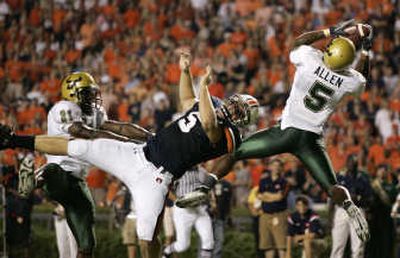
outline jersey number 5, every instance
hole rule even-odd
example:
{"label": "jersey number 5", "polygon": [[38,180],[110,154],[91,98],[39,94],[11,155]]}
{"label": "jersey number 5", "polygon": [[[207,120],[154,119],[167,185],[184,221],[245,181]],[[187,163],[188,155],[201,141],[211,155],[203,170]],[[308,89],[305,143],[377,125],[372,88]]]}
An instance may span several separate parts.
{"label": "jersey number 5", "polygon": [[193,113],[189,113],[189,115],[183,118],[182,118],[178,121],[178,125],[181,131],[185,133],[188,133],[195,125],[198,119],[198,112],[191,112]]}
{"label": "jersey number 5", "polygon": [[320,82],[319,81],[315,81],[308,93],[309,93],[304,99],[304,103],[307,109],[311,110],[313,112],[319,112],[323,110],[327,103],[329,98],[333,95],[334,91],[334,90],[326,86]]}

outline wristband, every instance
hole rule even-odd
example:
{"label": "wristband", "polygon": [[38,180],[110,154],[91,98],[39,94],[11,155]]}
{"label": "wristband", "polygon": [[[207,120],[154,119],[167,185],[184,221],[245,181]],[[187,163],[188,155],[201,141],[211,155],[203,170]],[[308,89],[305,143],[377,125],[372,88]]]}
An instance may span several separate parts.
{"label": "wristband", "polygon": [[369,56],[369,51],[364,49],[362,49],[361,52],[363,55],[368,56]]}
{"label": "wristband", "polygon": [[324,29],[323,32],[325,37],[329,37],[331,35],[330,30],[331,29]]}

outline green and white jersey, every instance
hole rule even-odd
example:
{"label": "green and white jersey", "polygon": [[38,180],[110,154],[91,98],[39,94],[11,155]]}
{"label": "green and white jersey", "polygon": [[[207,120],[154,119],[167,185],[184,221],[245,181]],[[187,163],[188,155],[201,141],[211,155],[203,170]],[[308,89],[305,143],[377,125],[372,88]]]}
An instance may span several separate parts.
{"label": "green and white jersey", "polygon": [[[72,102],[63,100],[56,103],[51,109],[48,114],[47,121],[47,134],[51,136],[65,136],[69,137],[68,129],[74,121],[82,121],[82,112],[80,107],[76,104]],[[55,163],[59,165],[66,171],[70,172],[74,175],[78,177],[82,177],[86,176],[86,172],[88,168],[88,163],[83,162],[73,158],[66,156],[62,156],[46,155],[47,159],[47,163]]]}
{"label": "green and white jersey", "polygon": [[296,67],[296,71],[290,94],[285,106],[281,119],[281,129],[292,127],[313,132],[321,135],[325,123],[343,97],[348,94],[359,95],[365,87],[366,81],[362,74],[351,68],[339,73],[334,72],[326,67],[322,59],[323,55],[322,51],[306,45],[302,45],[290,52],[290,60]]}

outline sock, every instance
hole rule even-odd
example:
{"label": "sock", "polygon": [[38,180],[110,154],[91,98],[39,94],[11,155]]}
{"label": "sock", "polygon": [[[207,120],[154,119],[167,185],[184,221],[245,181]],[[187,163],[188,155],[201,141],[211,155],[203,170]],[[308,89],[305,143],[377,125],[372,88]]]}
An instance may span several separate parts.
{"label": "sock", "polygon": [[218,177],[216,175],[209,173],[211,174],[208,174],[203,183],[203,185],[209,188],[210,189],[211,189],[215,186],[218,181]]}
{"label": "sock", "polygon": [[25,136],[13,135],[12,140],[12,147],[15,148],[22,148],[27,149],[33,151],[35,150],[35,136]]}
{"label": "sock", "polygon": [[200,253],[200,257],[203,258],[211,258],[212,256],[212,252],[213,250],[202,249]]}

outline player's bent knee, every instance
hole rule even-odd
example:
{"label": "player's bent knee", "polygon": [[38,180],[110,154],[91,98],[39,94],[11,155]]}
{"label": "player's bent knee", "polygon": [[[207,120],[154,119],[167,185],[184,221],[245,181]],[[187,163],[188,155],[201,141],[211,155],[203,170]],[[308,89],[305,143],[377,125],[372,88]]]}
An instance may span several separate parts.
{"label": "player's bent knee", "polygon": [[186,240],[183,240],[181,239],[177,241],[174,244],[174,250],[177,252],[183,252],[187,250],[190,246],[190,239]]}
{"label": "player's bent knee", "polygon": [[89,143],[91,143],[87,140],[81,139],[76,139],[68,142],[68,155],[72,157],[79,158],[83,157],[89,150]]}
{"label": "player's bent knee", "polygon": [[331,187],[330,192],[332,199],[332,200],[335,204],[342,205],[345,200],[351,199],[350,195],[348,191],[344,186],[339,185],[335,185]]}

